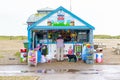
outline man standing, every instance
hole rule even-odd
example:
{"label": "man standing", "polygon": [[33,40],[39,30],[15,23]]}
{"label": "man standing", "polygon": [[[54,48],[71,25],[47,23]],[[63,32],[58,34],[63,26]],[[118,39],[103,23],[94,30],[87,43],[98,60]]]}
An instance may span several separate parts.
{"label": "man standing", "polygon": [[63,61],[64,60],[63,55],[64,57],[64,41],[61,35],[59,35],[56,41],[57,42],[56,47],[57,45],[57,60],[59,61]]}

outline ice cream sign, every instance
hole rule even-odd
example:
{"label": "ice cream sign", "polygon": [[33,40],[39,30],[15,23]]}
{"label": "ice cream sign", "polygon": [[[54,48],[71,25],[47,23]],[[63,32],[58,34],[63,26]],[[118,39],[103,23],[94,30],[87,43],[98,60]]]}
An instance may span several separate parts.
{"label": "ice cream sign", "polygon": [[69,15],[64,12],[61,10],[60,10],[55,14],[54,14],[52,18],[51,16],[47,22],[47,25],[50,26],[74,26],[74,20],[72,18],[70,19]]}
{"label": "ice cream sign", "polygon": [[64,13],[62,10],[58,11],[57,16],[57,18],[58,22],[62,22],[60,23],[64,22]]}
{"label": "ice cream sign", "polygon": [[37,25],[38,26],[83,26],[85,25],[76,18],[72,16],[74,15],[70,14],[72,13],[66,12],[65,11],[61,9],[52,14],[48,17],[46,17],[48,18],[44,20]]}

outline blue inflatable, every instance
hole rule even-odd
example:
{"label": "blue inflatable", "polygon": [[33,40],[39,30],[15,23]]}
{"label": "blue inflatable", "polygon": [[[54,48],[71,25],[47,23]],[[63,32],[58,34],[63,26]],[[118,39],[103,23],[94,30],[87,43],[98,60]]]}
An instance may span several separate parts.
{"label": "blue inflatable", "polygon": [[82,53],[82,60],[86,63],[90,63],[88,62],[93,63],[93,52],[94,54],[93,50],[94,50],[92,46],[90,44],[86,44],[83,48]]}
{"label": "blue inflatable", "polygon": [[87,54],[88,50],[86,46],[83,47],[82,56],[82,60],[85,62],[87,59]]}
{"label": "blue inflatable", "polygon": [[38,49],[37,53],[38,57],[37,55],[37,63],[41,62],[41,53]]}

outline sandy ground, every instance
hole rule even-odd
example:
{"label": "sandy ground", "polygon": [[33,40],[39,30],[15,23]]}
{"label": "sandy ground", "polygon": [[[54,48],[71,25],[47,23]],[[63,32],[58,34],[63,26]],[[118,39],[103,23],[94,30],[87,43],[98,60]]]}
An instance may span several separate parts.
{"label": "sandy ground", "polygon": [[[26,64],[24,63],[20,63],[20,61],[18,57],[16,56],[15,55],[16,52],[20,51],[20,49],[24,47],[23,42],[25,41],[21,40],[1,40],[0,43],[0,64]],[[116,44],[120,42],[120,39],[95,39],[94,42],[95,44],[99,44],[100,46],[98,47],[101,47],[101,45],[105,45],[103,52],[104,56],[103,61],[104,59],[104,62],[100,64],[109,64],[107,65],[112,64],[117,64],[115,65],[120,64],[120,55],[116,55],[113,51],[112,47],[116,47],[118,45]],[[82,60],[81,63],[83,63]],[[97,64],[96,62],[95,64]]]}
{"label": "sandy ground", "polygon": [[24,48],[23,42],[25,41],[22,40],[1,40],[0,43],[0,64],[20,64],[20,61],[18,57],[14,55],[16,54],[15,53],[20,51],[21,48]]}

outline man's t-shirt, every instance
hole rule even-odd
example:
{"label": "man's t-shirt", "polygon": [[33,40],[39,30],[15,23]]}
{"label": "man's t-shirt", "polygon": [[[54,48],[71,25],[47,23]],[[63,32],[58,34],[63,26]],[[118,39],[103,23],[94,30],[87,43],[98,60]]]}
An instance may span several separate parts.
{"label": "man's t-shirt", "polygon": [[58,38],[57,41],[57,48],[61,48],[64,47],[64,40],[62,38]]}

